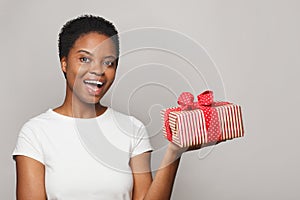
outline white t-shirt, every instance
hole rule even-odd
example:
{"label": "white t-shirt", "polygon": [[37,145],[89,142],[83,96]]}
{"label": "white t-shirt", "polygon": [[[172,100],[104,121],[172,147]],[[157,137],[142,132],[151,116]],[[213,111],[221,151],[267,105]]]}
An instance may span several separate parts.
{"label": "white t-shirt", "polygon": [[50,109],[44,113],[28,121],[21,129],[13,155],[24,155],[39,161],[45,165],[45,183],[48,200],[98,200],[102,199],[109,200],[131,200],[133,183],[132,174],[129,164],[130,158],[136,155],[152,150],[145,127],[141,122],[132,116],[128,116],[108,108],[103,114],[95,118],[87,119],[74,118],[62,115]]}

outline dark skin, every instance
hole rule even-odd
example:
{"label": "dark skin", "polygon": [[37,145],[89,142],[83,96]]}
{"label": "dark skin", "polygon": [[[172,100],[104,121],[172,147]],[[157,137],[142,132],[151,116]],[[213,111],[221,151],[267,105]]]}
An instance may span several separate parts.
{"label": "dark skin", "polygon": [[[99,103],[101,99],[108,90],[115,79],[116,69],[116,64],[115,60],[117,57],[115,47],[112,41],[107,37],[98,33],[92,32],[77,39],[74,45],[71,49],[67,57],[61,58],[61,69],[66,75],[66,95],[63,104],[55,109],[54,111],[63,115],[78,118],[92,118],[103,114],[107,108]],[[185,148],[181,148],[174,144],[169,143],[164,157],[154,179],[152,177],[150,166],[150,152],[145,152],[130,159],[130,164],[133,174],[134,185],[133,186],[133,200],[138,200],[143,199],[148,200],[152,199],[157,200],[163,199],[164,200],[170,199],[173,186],[180,160],[181,154],[188,150],[195,150],[201,148],[201,146],[197,146],[189,149]],[[31,158],[24,156],[16,156],[17,170],[17,200],[46,200],[45,179],[45,166],[41,163]],[[84,83],[85,80],[98,80],[105,84],[101,88],[91,87],[87,87]]]}

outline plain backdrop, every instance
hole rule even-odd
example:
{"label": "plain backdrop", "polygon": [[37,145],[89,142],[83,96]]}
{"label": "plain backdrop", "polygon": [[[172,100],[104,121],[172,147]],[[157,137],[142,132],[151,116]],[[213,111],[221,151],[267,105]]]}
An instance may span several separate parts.
{"label": "plain backdrop", "polygon": [[[180,1],[175,0],[127,1],[61,1],[56,0],[48,1],[28,0],[18,1],[0,0],[0,41],[1,75],[0,82],[1,100],[0,109],[1,113],[0,166],[0,199],[15,199],[15,167],[11,155],[21,126],[30,118],[50,108],[60,105],[64,96],[64,79],[60,70],[57,52],[57,41],[60,28],[68,20],[79,15],[88,13],[102,16],[114,22],[120,32],[146,27],[156,27],[175,31],[183,34],[201,44],[215,64],[222,81],[223,93],[217,89],[217,95],[242,105],[246,133],[244,138],[221,143],[204,156],[198,151],[185,154],[182,159],[175,184],[172,199],[238,200],[267,199],[279,200],[286,199],[300,199],[300,174],[299,143],[300,137],[298,116],[300,99],[299,89],[300,57],[300,2],[296,0],[192,0]],[[115,102],[112,107],[126,113],[135,114],[146,124],[151,117],[155,124],[160,125],[159,106],[154,109],[150,106],[155,97],[156,104],[163,100],[163,91],[161,87],[156,90],[154,83],[147,92],[135,93],[128,97],[125,90],[121,92],[116,91],[116,98],[111,94],[106,97],[105,103]],[[123,81],[119,88],[125,88],[136,79],[140,78],[137,70],[129,75],[125,64],[131,60],[145,58],[152,55],[153,59],[164,57],[163,53],[141,51],[121,59],[118,75],[115,81]],[[144,77],[156,77],[162,73],[159,68]],[[170,73],[163,73],[163,79],[172,81],[175,77]],[[152,111],[144,112],[141,102],[145,103]],[[176,98],[171,97],[170,106],[176,106]],[[138,106],[131,106],[128,102],[133,98]],[[121,103],[123,99],[130,110],[124,108]],[[145,68],[141,76],[145,74]],[[201,89],[206,87],[202,84]]]}

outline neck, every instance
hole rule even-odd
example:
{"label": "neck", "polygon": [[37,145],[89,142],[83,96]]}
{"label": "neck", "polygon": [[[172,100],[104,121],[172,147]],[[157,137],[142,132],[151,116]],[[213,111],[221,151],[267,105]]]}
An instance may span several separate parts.
{"label": "neck", "polygon": [[86,103],[75,97],[72,97],[75,95],[69,95],[67,91],[66,97],[62,105],[55,109],[53,110],[56,112],[60,113],[60,114],[76,118],[93,118],[98,116],[102,114],[106,111],[107,107],[101,105],[99,102],[94,104],[92,103]]}

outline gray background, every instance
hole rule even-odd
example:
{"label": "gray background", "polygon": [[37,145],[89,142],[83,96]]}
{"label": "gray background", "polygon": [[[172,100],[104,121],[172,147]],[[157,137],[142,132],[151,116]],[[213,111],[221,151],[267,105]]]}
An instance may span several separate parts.
{"label": "gray background", "polygon": [[[69,19],[84,13],[101,15],[113,21],[121,32],[140,27],[159,27],[175,30],[192,38],[205,48],[218,67],[224,84],[226,99],[242,104],[246,131],[245,138],[222,143],[216,147],[204,158],[199,159],[199,152],[188,153],[183,157],[176,181],[172,199],[205,199],[209,200],[226,199],[230,200],[249,199],[299,199],[300,173],[299,149],[298,144],[300,138],[298,117],[300,96],[297,91],[300,84],[299,78],[300,54],[299,0],[255,0],[249,1],[241,0],[173,1],[71,1],[25,1],[1,1],[0,10],[1,35],[0,39],[1,71],[1,133],[0,150],[1,168],[0,172],[1,182],[0,189],[1,199],[14,199],[15,175],[14,163],[10,156],[15,144],[19,129],[28,119],[62,102],[64,94],[64,80],[60,71],[57,53],[57,37],[60,27]],[[135,113],[142,119],[144,114],[132,108],[130,113]],[[173,79],[167,73],[165,79]],[[108,95],[105,102],[111,102]],[[113,106],[122,110],[121,105]]]}

